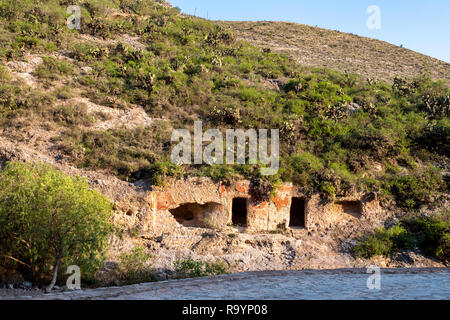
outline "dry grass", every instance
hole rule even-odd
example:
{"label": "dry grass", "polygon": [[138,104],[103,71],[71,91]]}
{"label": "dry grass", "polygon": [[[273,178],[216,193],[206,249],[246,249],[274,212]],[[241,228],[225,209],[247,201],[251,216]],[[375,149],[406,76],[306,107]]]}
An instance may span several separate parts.
{"label": "dry grass", "polygon": [[277,52],[286,53],[303,65],[313,67],[325,67],[334,69],[344,72],[355,73],[365,77],[391,82],[395,76],[410,77],[416,76],[424,71],[428,71],[435,80],[445,79],[450,81],[450,64],[382,41],[361,37],[356,35],[293,23],[264,21],[258,22],[231,22],[219,21],[221,25],[231,28],[238,37],[260,47],[269,48]]}

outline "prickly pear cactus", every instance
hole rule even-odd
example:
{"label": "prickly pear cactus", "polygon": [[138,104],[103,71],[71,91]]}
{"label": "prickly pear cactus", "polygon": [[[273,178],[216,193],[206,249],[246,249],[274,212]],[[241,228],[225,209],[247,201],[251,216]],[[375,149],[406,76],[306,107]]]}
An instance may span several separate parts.
{"label": "prickly pear cactus", "polygon": [[424,101],[425,110],[429,115],[432,118],[436,118],[450,115],[450,95],[447,95],[438,97],[427,94],[422,97],[423,103]]}
{"label": "prickly pear cactus", "polygon": [[406,97],[407,97],[414,93],[417,88],[418,88],[419,84],[417,80],[408,81],[408,80],[399,77],[395,77],[394,80],[393,87],[392,87],[394,91],[395,92],[401,96]]}

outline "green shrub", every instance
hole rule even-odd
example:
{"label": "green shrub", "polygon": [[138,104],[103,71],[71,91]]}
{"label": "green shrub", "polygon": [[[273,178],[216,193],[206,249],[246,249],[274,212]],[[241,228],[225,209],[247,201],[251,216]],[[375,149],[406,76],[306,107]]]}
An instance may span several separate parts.
{"label": "green shrub", "polygon": [[325,195],[328,200],[332,200],[335,199],[336,195],[336,188],[331,182],[327,181],[324,181],[320,183],[319,189],[322,194]]}
{"label": "green shrub", "polygon": [[57,80],[62,76],[72,75],[75,71],[74,67],[68,62],[58,60],[52,57],[43,57],[43,63],[38,66],[35,70],[34,75],[41,79]]}
{"label": "green shrub", "polygon": [[426,254],[430,256],[435,257],[447,263],[450,261],[450,209],[444,209],[440,214],[431,217],[409,218],[402,221],[402,225],[409,229],[416,237],[419,248]]}
{"label": "green shrub", "polygon": [[396,252],[403,250],[410,250],[416,247],[420,248],[422,252],[429,256],[434,257],[448,263],[450,259],[450,211],[447,209],[436,215],[429,217],[424,216],[408,217],[403,219],[397,224],[389,229],[380,228],[376,230],[374,234],[367,235],[359,239],[357,244],[352,249],[354,255],[363,258],[369,258],[375,255],[389,256]]}
{"label": "green shrub", "polygon": [[174,265],[175,270],[177,278],[190,278],[210,276],[225,274],[229,274],[229,270],[226,264],[222,260],[218,260],[214,261],[204,262],[200,260],[186,259],[188,260],[175,260]]}
{"label": "green shrub", "polygon": [[119,268],[121,281],[127,284],[141,283],[145,282],[154,281],[155,277],[153,272],[148,264],[150,258],[148,254],[142,246],[135,247],[128,253],[121,254],[119,258],[120,262]]}
{"label": "green shrub", "polygon": [[411,248],[412,244],[412,239],[405,228],[400,226],[395,226],[387,230],[381,228],[377,229],[373,235],[365,236],[357,245],[353,247],[353,252],[356,256],[364,258],[369,258],[375,255],[389,256],[393,254],[396,250],[401,249]]}
{"label": "green shrub", "polygon": [[4,169],[0,171],[0,246],[1,264],[8,268],[16,269],[28,279],[42,283],[52,280],[49,289],[55,284],[59,272],[63,273],[63,267],[74,264],[80,266],[83,276],[91,276],[101,264],[109,236],[113,229],[110,222],[112,207],[108,200],[96,191],[91,190],[84,179],[69,177],[47,165],[39,164],[28,164],[9,162]]}
{"label": "green shrub", "polygon": [[155,185],[159,186],[163,186],[165,178],[170,177],[174,177],[178,179],[182,177],[182,171],[180,167],[170,162],[167,161],[163,162],[157,162],[150,165],[148,169],[146,169],[149,175],[149,180]]}
{"label": "green shrub", "polygon": [[423,204],[434,204],[441,193],[447,191],[446,183],[439,170],[433,167],[429,167],[423,170],[417,170],[411,174],[406,175],[396,174],[392,175],[385,184],[384,188],[394,195],[397,201],[397,204],[403,207],[411,209],[416,209]]}
{"label": "green shrub", "polygon": [[94,42],[82,42],[80,43],[74,43],[71,49],[71,57],[79,61],[87,62],[91,62],[102,59],[108,57],[110,53],[110,49],[107,47],[98,46],[98,44]]}
{"label": "green shrub", "polygon": [[231,181],[232,177],[236,174],[232,166],[228,165],[212,165],[204,168],[201,174],[204,176],[209,177],[215,181],[219,182],[220,181],[228,182]]}
{"label": "green shrub", "polygon": [[429,150],[430,152],[442,155],[448,158],[450,157],[450,117],[445,118],[437,121],[432,121],[428,123],[424,129],[416,133],[416,141],[419,145],[423,145],[425,149]]}
{"label": "green shrub", "polygon": [[59,106],[51,110],[52,116],[53,116],[53,120],[57,123],[68,127],[81,125],[86,126],[91,126],[94,121],[93,117],[87,113],[87,104],[80,104],[75,106],[63,105]]}
{"label": "green shrub", "polygon": [[291,156],[285,159],[284,159],[282,167],[284,169],[281,175],[284,180],[289,180],[299,185],[303,185],[307,191],[313,191],[316,187],[316,178],[323,169],[324,167],[323,161],[319,158],[308,152],[303,152],[299,154]]}
{"label": "green shrub", "polygon": [[63,86],[58,88],[54,91],[54,93],[58,99],[66,100],[74,97],[75,95],[75,94],[71,87],[67,86]]}

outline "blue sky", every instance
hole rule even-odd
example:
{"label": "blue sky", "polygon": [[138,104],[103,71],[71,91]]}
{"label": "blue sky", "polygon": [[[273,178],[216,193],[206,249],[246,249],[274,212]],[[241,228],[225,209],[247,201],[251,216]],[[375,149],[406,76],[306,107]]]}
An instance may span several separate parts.
{"label": "blue sky", "polygon": [[[183,12],[215,20],[248,20],[252,21],[261,20],[271,20],[295,22],[335,30],[352,33],[389,42],[396,45],[402,45],[406,48],[435,57],[450,63],[450,0],[314,0],[279,0],[275,1],[249,0],[168,0],[172,5],[180,7]],[[365,12],[370,5],[377,5],[381,11],[381,29],[368,29],[366,23],[370,15]]]}

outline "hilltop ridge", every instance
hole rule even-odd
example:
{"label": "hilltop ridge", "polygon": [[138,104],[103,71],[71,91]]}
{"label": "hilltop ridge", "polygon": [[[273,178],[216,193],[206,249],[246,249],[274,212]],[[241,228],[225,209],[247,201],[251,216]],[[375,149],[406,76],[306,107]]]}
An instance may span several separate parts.
{"label": "hilltop ridge", "polygon": [[236,21],[217,21],[220,25],[230,28],[239,38],[261,47],[269,48],[276,52],[284,53],[290,56],[302,65],[313,67],[325,67],[335,69],[343,72],[356,73],[366,78],[370,78],[392,82],[395,76],[408,77],[418,76],[422,72],[429,72],[433,79],[438,80],[443,79],[450,80],[450,64],[445,62],[390,43],[343,32],[330,30],[296,23],[273,21],[242,22]]}

